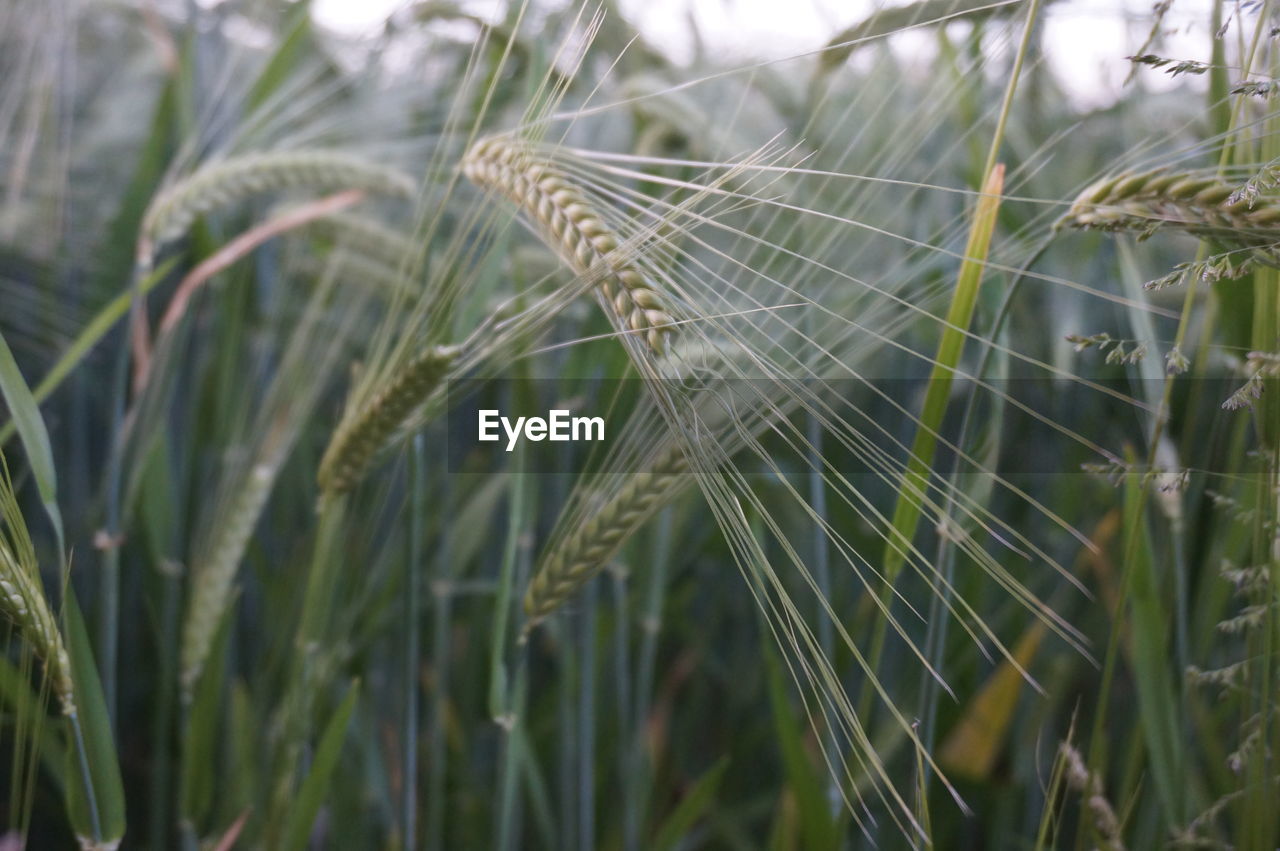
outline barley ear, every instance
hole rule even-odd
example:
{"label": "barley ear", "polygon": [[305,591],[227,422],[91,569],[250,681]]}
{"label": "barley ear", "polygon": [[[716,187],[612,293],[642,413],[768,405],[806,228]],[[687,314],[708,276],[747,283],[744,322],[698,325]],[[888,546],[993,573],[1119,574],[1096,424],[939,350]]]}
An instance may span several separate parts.
{"label": "barley ear", "polygon": [[629,538],[658,510],[689,484],[688,465],[683,450],[674,444],[659,457],[650,470],[629,474],[624,486],[597,510],[587,513],[576,527],[560,538],[540,561],[527,589],[523,604],[531,628],[558,608],[601,570]]}
{"label": "barley ear", "polygon": [[44,594],[34,550],[13,491],[7,468],[0,455],[0,552],[0,615],[11,622],[22,640],[28,644],[43,664],[46,679],[59,701],[64,715],[71,716],[77,712],[69,658],[54,614]]}
{"label": "barley ear", "polygon": [[206,661],[222,618],[229,605],[232,593],[232,584],[250,537],[270,493],[277,469],[267,464],[258,464],[253,467],[238,494],[227,518],[218,529],[207,551],[193,567],[192,589],[183,630],[180,654],[180,678],[184,700],[189,699]]}
{"label": "barley ear", "polygon": [[1260,194],[1259,189],[1249,193],[1211,173],[1158,170],[1109,177],[1085,189],[1075,200],[1059,226],[1116,231],[1120,230],[1148,232],[1167,227],[1214,239],[1227,245],[1273,252],[1280,237],[1280,198]]}
{"label": "barley ear", "polygon": [[141,266],[149,266],[158,247],[184,234],[199,216],[216,208],[234,203],[254,194],[297,187],[325,190],[359,189],[374,194],[408,197],[414,190],[414,180],[401,172],[350,154],[316,150],[294,150],[243,155],[208,164],[162,191],[153,199],[144,216],[138,247],[138,261]]}
{"label": "barley ear", "polygon": [[348,412],[336,430],[322,459],[318,473],[319,486],[325,493],[340,493],[350,490],[362,479],[373,459],[414,410],[420,406],[436,388],[460,353],[459,346],[431,346],[416,356],[395,372],[370,402]]}
{"label": "barley ear", "polygon": [[477,141],[465,155],[462,166],[464,174],[478,187],[495,191],[512,201],[534,221],[543,238],[579,276],[599,276],[598,287],[603,305],[620,328],[641,335],[650,349],[660,355],[673,321],[658,293],[651,287],[642,271],[619,250],[619,241],[586,194],[572,180],[567,173],[528,142],[510,136],[492,136]]}

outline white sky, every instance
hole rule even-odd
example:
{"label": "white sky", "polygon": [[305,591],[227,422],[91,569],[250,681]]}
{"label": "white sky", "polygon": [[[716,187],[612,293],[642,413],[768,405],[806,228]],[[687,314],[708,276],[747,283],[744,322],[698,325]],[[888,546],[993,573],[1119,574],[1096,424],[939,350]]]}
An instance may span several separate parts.
{"label": "white sky", "polygon": [[[820,47],[842,29],[860,20],[874,7],[900,4],[903,0],[669,0],[619,0],[621,9],[652,43],[669,51],[678,60],[690,51],[689,21],[694,21],[708,51],[736,60],[783,58]],[[1149,30],[1153,0],[1062,0],[1047,6],[1046,45],[1049,62],[1081,106],[1108,103],[1119,93],[1131,66],[1124,58],[1140,48]],[[1174,4],[1165,22],[1164,53],[1181,58],[1207,60],[1207,32],[1211,0],[1183,0]],[[354,34],[376,31],[391,13],[407,5],[407,0],[314,0],[315,19],[326,27]],[[1178,84],[1159,71],[1144,69],[1144,80],[1157,89]],[[467,4],[475,9],[489,5],[483,0]]]}

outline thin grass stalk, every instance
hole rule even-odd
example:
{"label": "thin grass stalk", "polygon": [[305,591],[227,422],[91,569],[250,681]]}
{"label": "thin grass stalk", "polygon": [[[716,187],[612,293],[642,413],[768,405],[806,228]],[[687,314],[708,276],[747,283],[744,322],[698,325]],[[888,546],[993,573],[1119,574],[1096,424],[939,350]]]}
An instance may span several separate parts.
{"label": "thin grass stalk", "polygon": [[[129,382],[130,352],[128,346],[122,346],[117,354],[111,392],[111,431],[113,438],[107,470],[104,499],[105,511],[104,526],[99,546],[102,556],[98,581],[98,641],[102,687],[113,735],[116,729],[116,686],[119,638],[120,546],[122,541],[121,512],[123,481],[123,458],[127,433],[126,404]],[[133,291],[131,310],[138,310],[140,296],[135,282],[131,287]]]}
{"label": "thin grass stalk", "polygon": [[575,793],[577,738],[576,704],[574,690],[574,684],[577,673],[576,654],[572,643],[561,636],[557,644],[556,662],[558,686],[556,698],[557,704],[557,772],[559,807],[559,846],[568,851],[578,850],[576,826],[578,822],[576,813],[577,797]]}
{"label": "thin grass stalk", "polygon": [[[527,557],[528,544],[522,540],[529,528],[530,508],[523,476],[512,476],[506,540],[500,570],[495,610],[496,614],[491,640],[489,707],[491,716],[503,732],[501,756],[497,786],[499,790],[499,825],[497,846],[500,851],[508,851],[517,847],[522,815],[517,787],[521,769],[521,755],[514,729],[521,724],[527,692],[527,654],[525,645],[517,642],[513,676],[507,660],[509,622],[514,611],[514,593],[522,559]],[[523,449],[517,448],[512,464],[518,466],[523,460]]]}
{"label": "thin grass stalk", "polygon": [[421,583],[420,572],[425,566],[422,552],[423,522],[426,515],[426,465],[424,436],[419,432],[412,442],[410,470],[411,510],[407,532],[408,538],[405,563],[405,591],[403,609],[405,640],[403,731],[404,777],[402,796],[402,826],[405,848],[417,848],[418,775],[418,708],[420,653],[420,611]]}
{"label": "thin grass stalk", "polygon": [[651,768],[649,764],[646,737],[662,619],[667,577],[672,554],[672,508],[666,508],[658,515],[652,544],[651,567],[642,610],[640,650],[636,668],[635,703],[631,713],[633,727],[630,746],[630,767],[626,787],[628,800],[635,802],[633,818],[627,823],[625,831],[627,851],[640,851],[640,831],[649,807],[649,794],[651,787]]}
{"label": "thin grass stalk", "polygon": [[902,570],[922,514],[922,500],[927,488],[929,469],[936,450],[938,435],[945,414],[954,372],[960,361],[968,328],[972,322],[1003,187],[1003,166],[993,166],[986,174],[981,197],[974,212],[973,224],[954,295],[947,313],[944,330],[930,374],[920,421],[903,478],[900,497],[896,504],[884,560],[885,586],[891,587]]}
{"label": "thin grass stalk", "polygon": [[528,683],[527,665],[519,664],[516,671],[516,677],[510,687],[511,699],[511,726],[504,730],[500,762],[498,788],[499,792],[497,846],[498,851],[516,851],[521,847],[519,843],[523,824],[523,811],[522,800],[518,790],[523,763],[530,758],[521,746],[522,738],[517,735],[520,715],[527,701]]}
{"label": "thin grass stalk", "polygon": [[[812,566],[817,593],[825,600],[834,601],[831,573],[829,541],[824,531],[828,522],[828,510],[826,496],[826,481],[821,473],[823,452],[823,424],[811,411],[805,415],[808,442],[807,455],[809,466],[807,474],[810,504],[815,521],[811,529]],[[834,627],[824,611],[816,611],[818,643],[824,656],[829,659],[834,658],[835,646]],[[835,773],[828,772],[826,792],[833,812],[843,804]],[[824,753],[834,753],[837,746],[835,732],[828,728],[822,732],[826,742]]]}
{"label": "thin grass stalk", "polygon": [[[84,731],[77,713],[73,712],[67,717],[71,729],[80,780],[85,790],[92,838],[94,842],[94,849],[102,847],[104,833],[93,780],[88,758],[88,751]],[[81,845],[85,844],[81,837]]]}
{"label": "thin grass stalk", "polygon": [[[614,716],[612,720],[613,738],[619,744],[616,748],[617,788],[624,789],[629,775],[630,752],[625,744],[632,722],[630,715],[632,704],[630,688],[633,671],[630,650],[631,633],[628,606],[628,580],[620,571],[611,575],[609,584],[612,621],[613,625],[612,636],[613,655],[611,664],[615,693]],[[626,797],[619,808],[621,821],[624,825],[638,821],[637,809],[640,803]]]}
{"label": "thin grass stalk", "polygon": [[[1192,664],[1188,632],[1190,566],[1186,559],[1186,524],[1181,488],[1164,484],[1159,502],[1161,511],[1149,518],[1152,524],[1163,522],[1171,554],[1167,570],[1172,574],[1173,668],[1174,672],[1186,672]],[[1141,303],[1142,280],[1132,247],[1123,239],[1118,246],[1123,290],[1133,299],[1135,305],[1126,310],[1134,338],[1149,340],[1159,339],[1151,316],[1135,307]],[[1145,359],[1135,366],[1152,407],[1157,408],[1163,395],[1163,385],[1177,379],[1175,374],[1157,359]],[[1167,473],[1171,476],[1178,474],[1179,453],[1167,436],[1155,452],[1167,466]],[[1174,688],[1180,707],[1189,708],[1192,704],[1190,679],[1185,676],[1176,676]],[[1184,742],[1194,741],[1193,720],[1189,712],[1178,712],[1177,740]],[[1182,775],[1185,766],[1177,765],[1174,773]],[[1167,573],[1160,579],[1167,582]]]}
{"label": "thin grass stalk", "polygon": [[[429,851],[441,851],[444,847],[446,809],[445,802],[448,750],[445,730],[451,670],[450,664],[453,581],[452,536],[447,524],[439,537],[440,541],[436,564],[436,579],[431,584],[433,607],[432,669],[434,680],[428,747],[429,760],[428,803],[425,848]],[[445,516],[453,516],[451,477],[444,475],[441,479],[443,512]]]}
{"label": "thin grass stalk", "polygon": [[[905,564],[923,513],[932,462],[937,446],[939,432],[949,404],[950,390],[976,306],[1003,187],[1004,166],[996,165],[988,173],[975,210],[968,242],[943,332],[929,376],[924,402],[887,535],[882,572],[884,578],[880,593],[880,610],[887,613],[893,601],[893,589]],[[871,671],[878,670],[888,632],[888,617],[880,617],[875,620],[868,656]],[[868,719],[872,708],[873,691],[870,683],[864,685],[858,706],[860,718]],[[1029,34],[1034,17],[1034,7],[1026,25]],[[1011,98],[1013,81],[1008,91]]]}
{"label": "thin grass stalk", "polygon": [[[990,329],[982,338],[986,341],[974,370],[975,384],[968,396],[955,444],[962,449],[966,446],[976,413],[978,400],[977,383],[985,381],[991,360],[1001,355],[993,344],[1003,334],[1015,300],[1030,269],[1037,264],[1054,239],[1050,234],[1033,252],[1010,282],[991,321]],[[957,554],[953,541],[947,536],[939,536],[934,562],[943,580],[943,592],[931,598],[925,644],[930,669],[942,670],[952,615],[947,602],[951,593]],[[926,670],[921,673],[921,704],[920,741],[926,752],[932,752],[937,734],[937,716],[940,688],[938,681]],[[956,506],[954,495],[960,468],[958,457],[953,462],[947,494],[942,511],[943,523],[953,523]],[[931,765],[925,760],[922,769],[923,793],[927,794],[933,774]]]}
{"label": "thin grass stalk", "polygon": [[952,380],[964,349],[965,336],[978,304],[978,296],[1004,183],[1004,166],[991,166],[983,183],[982,194],[974,211],[973,224],[954,296],[951,300],[933,368],[929,372],[928,387],[905,474],[902,478],[901,494],[893,510],[892,528],[884,557],[884,586],[891,587],[901,572],[923,512],[922,499],[928,484],[928,477],[951,390]]}
{"label": "thin grass stalk", "polygon": [[[1031,0],[982,174],[982,193],[978,199],[955,291],[948,311],[941,341],[929,377],[925,400],[887,537],[882,572],[881,611],[887,612],[892,602],[893,588],[911,549],[923,508],[922,502],[941,424],[947,408],[951,381],[965,343],[965,334],[972,320],[1003,189],[1004,169],[998,160],[1022,67],[1034,32],[1041,0]],[[888,617],[877,617],[867,657],[870,671],[879,670],[888,629]],[[874,699],[872,683],[863,685],[856,712],[865,724],[869,721]]]}
{"label": "thin grass stalk", "polygon": [[[173,787],[171,748],[169,744],[174,718],[174,697],[178,679],[178,654],[171,650],[164,653],[162,660],[158,703],[152,727],[151,743],[155,756],[155,770],[151,790],[149,835],[151,847],[157,851],[172,847],[168,841]],[[179,573],[172,564],[164,564],[159,571],[163,585],[160,621],[163,636],[178,635],[181,591]]]}
{"label": "thin grass stalk", "polygon": [[588,582],[582,593],[582,606],[577,618],[580,675],[578,679],[578,763],[577,774],[579,848],[596,848],[595,806],[596,722],[596,634],[599,603],[598,582]]}

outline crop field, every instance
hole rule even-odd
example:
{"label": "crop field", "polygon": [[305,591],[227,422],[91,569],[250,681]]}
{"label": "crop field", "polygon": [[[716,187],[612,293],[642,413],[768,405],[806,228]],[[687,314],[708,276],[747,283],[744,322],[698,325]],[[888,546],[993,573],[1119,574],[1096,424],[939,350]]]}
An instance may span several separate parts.
{"label": "crop field", "polygon": [[1267,0],[867,0],[860,2],[554,0],[0,0],[0,849],[850,851],[857,849],[1280,849],[1280,4]]}

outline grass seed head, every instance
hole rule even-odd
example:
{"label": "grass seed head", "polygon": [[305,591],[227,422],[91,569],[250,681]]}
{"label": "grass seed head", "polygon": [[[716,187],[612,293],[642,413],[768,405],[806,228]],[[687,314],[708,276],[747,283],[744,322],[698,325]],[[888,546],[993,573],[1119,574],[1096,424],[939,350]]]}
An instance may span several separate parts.
{"label": "grass seed head", "polygon": [[431,346],[413,358],[396,371],[369,403],[358,410],[349,412],[337,429],[322,459],[318,474],[319,485],[324,492],[341,493],[350,490],[362,479],[375,456],[416,408],[420,406],[436,388],[461,351],[458,346]]}
{"label": "grass seed head", "polygon": [[1063,223],[1074,228],[1150,232],[1160,228],[1176,228],[1199,236],[1212,237],[1228,244],[1254,248],[1272,247],[1280,238],[1280,198],[1248,193],[1210,173],[1187,172],[1183,173],[1158,170],[1110,177],[1085,189],[1072,204]]}
{"label": "grass seed head", "polygon": [[359,189],[373,194],[407,197],[414,191],[414,181],[402,172],[351,154],[319,150],[296,150],[249,154],[210,163],[159,193],[150,204],[144,216],[139,245],[139,263],[148,266],[160,245],[182,236],[200,215],[258,193],[301,187],[323,190]]}
{"label": "grass seed head", "polygon": [[63,713],[69,716],[76,714],[76,703],[70,663],[55,616],[43,591],[33,546],[26,530],[8,475],[0,457],[0,616],[9,621],[43,664],[47,681],[59,700]]}
{"label": "grass seed head", "polygon": [[599,288],[608,311],[623,329],[642,335],[648,347],[660,356],[672,319],[659,295],[650,286],[646,277],[620,248],[620,242],[585,193],[556,164],[525,141],[507,136],[489,136],[474,143],[462,162],[463,173],[477,186],[498,192],[520,207],[536,223],[543,237],[578,275],[600,275]]}
{"label": "grass seed head", "polygon": [[680,445],[670,445],[646,471],[632,473],[621,489],[597,510],[590,513],[544,555],[526,591],[524,607],[532,625],[550,615],[601,570],[636,530],[688,483],[688,464]]}

